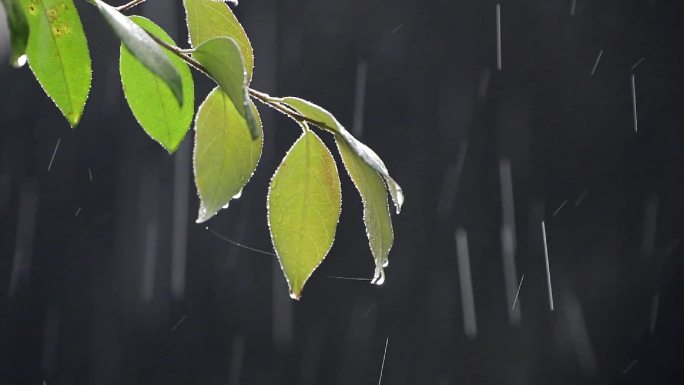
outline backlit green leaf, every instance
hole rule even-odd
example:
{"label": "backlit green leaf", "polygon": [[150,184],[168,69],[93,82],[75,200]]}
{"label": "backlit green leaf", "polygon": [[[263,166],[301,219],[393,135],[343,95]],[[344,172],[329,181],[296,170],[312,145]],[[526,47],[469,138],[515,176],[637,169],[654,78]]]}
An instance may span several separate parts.
{"label": "backlit green leaf", "polygon": [[363,205],[363,216],[370,247],[376,266],[373,283],[382,284],[384,280],[384,268],[388,262],[388,255],[393,243],[394,238],[385,185],[380,175],[363,160],[350,146],[347,141],[336,135],[336,142],[344,164],[361,197]]}
{"label": "backlit green leaf", "polygon": [[204,66],[208,73],[218,84],[233,102],[240,115],[244,117],[253,139],[259,138],[260,132],[256,120],[249,105],[250,101],[248,93],[248,81],[242,57],[240,50],[234,39],[226,37],[220,37],[209,40],[196,47],[192,57]]}
{"label": "backlit green leaf", "polygon": [[[191,124],[194,110],[194,85],[191,73],[187,64],[170,52],[164,52],[180,76],[183,89],[183,105],[179,105],[173,93],[166,83],[144,65],[122,44],[120,60],[120,73],[125,96],[131,110],[140,124],[148,135],[158,142],[170,153],[174,152],[183,139]],[[140,16],[132,16],[130,19],[149,33],[170,44],[175,44],[169,35],[160,27],[148,19]]]}
{"label": "backlit green leaf", "polygon": [[30,67],[41,86],[67,119],[71,126],[75,127],[80,121],[91,84],[91,62],[87,42],[79,16],[72,0],[22,0],[30,31],[26,51],[28,62]]}
{"label": "backlit green leaf", "polygon": [[248,76],[248,82],[252,77],[254,62],[253,52],[251,44],[243,28],[227,4],[220,1],[210,0],[184,0],[184,4],[186,12],[186,18],[189,35],[189,41],[192,47],[196,47],[209,40],[216,37],[231,37],[237,42],[242,54]]}
{"label": "backlit green leaf", "polygon": [[382,176],[386,183],[393,200],[397,213],[399,213],[404,200],[403,192],[400,186],[390,177],[387,169],[381,159],[375,152],[352,136],[335,118],[331,113],[321,107],[302,99],[294,97],[286,97],[278,100],[282,103],[292,108],[301,114],[310,119],[319,123],[317,125],[321,128],[329,130],[337,136],[341,137],[359,157]]}
{"label": "backlit green leaf", "polygon": [[183,104],[183,87],[181,77],[165,52],[144,30],[114,8],[99,0],[91,0],[97,7],[102,15],[129,51],[146,67],[152,72],[161,78],[169,87],[178,101],[178,104]]}
{"label": "backlit green leaf", "polygon": [[268,195],[268,220],[273,244],[288,283],[291,297],[298,299],[307,280],[326,256],[332,245],[341,209],[341,195],[339,177],[334,160],[328,149],[316,135],[305,126],[304,132],[288,152],[272,178]]}
{"label": "backlit green leaf", "polygon": [[[196,185],[201,202],[197,222],[203,222],[211,218],[233,198],[238,195],[253,173],[261,156],[262,146],[262,137],[256,140],[252,140],[244,119],[239,114],[229,97],[217,86],[208,96],[199,108],[196,119],[195,131],[195,146],[193,159]],[[250,106],[256,118],[259,130],[261,130],[261,122],[255,106],[250,101]]]}
{"label": "backlit green leaf", "polygon": [[13,66],[20,67],[26,62],[25,52],[28,39],[29,27],[24,12],[21,7],[20,0],[2,0],[5,11],[9,29],[11,50],[10,55],[10,61]]}

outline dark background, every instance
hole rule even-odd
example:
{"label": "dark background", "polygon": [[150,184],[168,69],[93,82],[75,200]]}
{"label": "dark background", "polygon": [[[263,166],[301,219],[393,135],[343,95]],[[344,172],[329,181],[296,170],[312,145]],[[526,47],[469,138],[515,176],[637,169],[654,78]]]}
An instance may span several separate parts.
{"label": "dark background", "polygon": [[[375,384],[379,379],[387,340],[382,384],[675,384],[684,382],[684,332],[682,239],[684,178],[684,47],[683,2],[673,1],[501,0],[502,70],[497,70],[496,1],[456,0],[242,0],[236,11],[251,38],[256,58],[254,87],[274,95],[298,95],[325,106],[381,156],[407,195],[403,213],[394,217],[396,239],[385,286],[332,277],[370,278],[374,267],[362,224],[360,198],[343,174],[343,212],[333,250],[308,283],[301,302],[292,302],[275,258],[232,245],[193,222],[198,205],[191,174],[191,132],[177,153],[170,157],[137,126],[124,101],[118,76],[118,43],[91,6],[78,1],[93,59],[93,85],[81,125],[72,130],[26,69],[0,68],[0,384]],[[259,105],[264,121],[266,147],[257,172],[240,198],[207,225],[217,233],[251,246],[271,251],[264,206],[268,179],[299,131],[288,119]],[[465,334],[455,239],[456,228],[467,230],[478,329]],[[185,47],[186,34],[180,1],[150,0],[136,10],[160,23]],[[504,269],[502,234],[515,228],[515,272]],[[549,310],[541,221],[546,223],[555,311]],[[505,171],[511,165],[515,208],[505,204]],[[212,84],[198,74],[195,99],[201,103]],[[631,74],[636,83],[638,133],[633,122]],[[507,298],[524,275],[514,312]],[[1,53],[6,59],[7,41],[4,29]]]}

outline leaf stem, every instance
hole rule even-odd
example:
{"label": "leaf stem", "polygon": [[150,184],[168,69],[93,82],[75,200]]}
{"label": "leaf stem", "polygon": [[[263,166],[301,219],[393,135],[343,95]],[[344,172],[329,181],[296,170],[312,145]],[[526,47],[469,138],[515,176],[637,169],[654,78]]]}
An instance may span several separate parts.
{"label": "leaf stem", "polygon": [[[310,123],[327,130],[334,131],[334,128],[328,127],[325,123],[311,119],[305,116],[300,114],[296,111],[288,106],[282,104],[281,99],[273,97],[265,93],[249,88],[248,91],[251,96],[266,105],[282,113],[299,122],[303,122]],[[208,72],[204,66],[189,55],[195,50],[193,49],[182,49],[176,46],[169,44],[153,35],[148,33],[149,36],[162,47],[168,50],[199,71],[209,76]]]}
{"label": "leaf stem", "polygon": [[118,7],[114,7],[117,11],[121,12],[126,11],[146,1],[144,0],[131,0],[130,2],[125,4]]}
{"label": "leaf stem", "polygon": [[[314,120],[300,114],[292,108],[282,103],[282,99],[274,97],[262,92],[248,88],[249,95],[264,104],[282,113],[300,123],[309,123],[330,131],[335,132],[334,128],[329,126],[322,122]],[[195,49],[184,49],[168,43],[154,35],[146,31],[149,37],[153,39],[157,44],[166,49],[199,71],[210,77],[208,72],[205,67],[191,56]],[[121,6],[114,8],[118,11],[124,11],[142,3],[147,0],[131,0],[130,2]],[[94,0],[84,0],[93,4]]]}
{"label": "leaf stem", "polygon": [[281,99],[273,97],[265,93],[249,88],[248,90],[250,95],[264,104],[280,112],[301,123],[309,123],[330,131],[334,132],[335,129],[322,122],[312,119],[300,114],[289,106],[282,104]]}

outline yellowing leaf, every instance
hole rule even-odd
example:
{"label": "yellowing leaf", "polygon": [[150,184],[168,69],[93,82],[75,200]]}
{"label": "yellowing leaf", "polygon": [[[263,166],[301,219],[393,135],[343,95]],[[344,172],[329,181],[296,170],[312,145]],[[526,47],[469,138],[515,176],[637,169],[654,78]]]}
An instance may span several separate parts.
{"label": "yellowing leaf", "polygon": [[326,256],[332,245],[341,209],[341,195],[339,177],[334,160],[328,149],[316,135],[305,126],[304,132],[288,152],[272,178],[268,195],[268,220],[273,244],[289,286],[290,296],[295,299],[299,299],[305,283]]}
{"label": "yellowing leaf", "polygon": [[[218,86],[208,96],[199,108],[196,119],[195,131],[195,144],[193,160],[194,165],[195,181],[201,202],[197,222],[201,223],[211,218],[234,197],[239,194],[252,175],[258,163],[262,149],[262,135],[256,140],[252,140],[244,119],[240,116],[232,102]],[[250,103],[251,108],[256,116],[259,129],[261,131],[261,123],[256,108]]]}
{"label": "yellowing leaf", "polygon": [[248,76],[248,81],[251,80],[254,63],[254,58],[251,44],[243,28],[229,7],[224,3],[220,1],[210,0],[184,0],[184,4],[186,12],[186,18],[189,35],[189,41],[192,47],[196,47],[209,40],[216,37],[231,37],[236,41],[242,54]]}
{"label": "yellowing leaf", "polygon": [[[144,65],[122,44],[120,58],[120,73],[125,96],[131,110],[140,124],[148,135],[158,142],[170,153],[174,152],[183,139],[191,124],[194,110],[194,85],[191,73],[187,64],[169,52],[164,52],[181,77],[184,105],[179,105],[173,93],[166,83]],[[130,19],[149,33],[170,44],[175,44],[165,31],[150,20],[140,16],[132,16]]]}
{"label": "yellowing leaf", "polygon": [[226,37],[220,37],[208,40],[196,47],[193,53],[193,57],[204,66],[209,75],[213,78],[232,101],[240,115],[244,118],[248,126],[253,139],[259,138],[260,134],[252,109],[249,107],[250,103],[248,92],[248,81],[242,57],[240,50],[234,39]]}
{"label": "yellowing leaf", "polygon": [[91,61],[87,43],[80,19],[72,0],[22,0],[26,17],[29,25],[29,35],[26,53],[29,65],[39,83],[48,95],[55,103],[72,127],[76,127],[81,118],[91,83]]}

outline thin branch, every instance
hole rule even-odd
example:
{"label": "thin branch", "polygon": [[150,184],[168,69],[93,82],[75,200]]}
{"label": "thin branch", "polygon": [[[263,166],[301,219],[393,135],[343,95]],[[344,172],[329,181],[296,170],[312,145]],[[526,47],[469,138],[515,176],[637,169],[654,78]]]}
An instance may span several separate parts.
{"label": "thin branch", "polygon": [[[326,125],[325,123],[311,119],[305,116],[300,114],[288,106],[282,104],[280,99],[272,97],[265,93],[249,88],[248,90],[250,95],[264,104],[300,122],[307,122],[331,131],[335,131],[335,129]],[[156,43],[165,48],[201,72],[208,76],[210,75],[204,66],[189,55],[195,50],[191,49],[182,49],[176,46],[170,44],[160,39],[152,34],[148,33],[148,34]]]}
{"label": "thin branch", "polygon": [[146,0],[132,0],[130,2],[118,7],[114,7],[117,11],[122,12],[126,11],[138,5],[143,3]]}
{"label": "thin branch", "polygon": [[281,99],[272,97],[269,95],[250,88],[248,90],[250,95],[261,102],[299,122],[312,124],[329,131],[336,132],[336,128],[330,127],[326,123],[312,119],[299,113],[289,106],[282,103]]}

